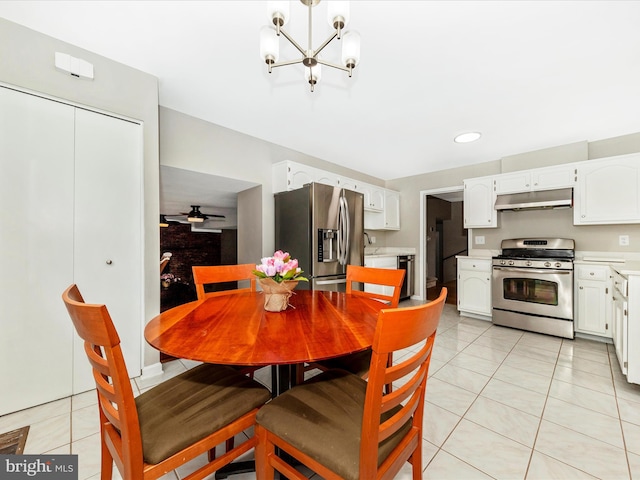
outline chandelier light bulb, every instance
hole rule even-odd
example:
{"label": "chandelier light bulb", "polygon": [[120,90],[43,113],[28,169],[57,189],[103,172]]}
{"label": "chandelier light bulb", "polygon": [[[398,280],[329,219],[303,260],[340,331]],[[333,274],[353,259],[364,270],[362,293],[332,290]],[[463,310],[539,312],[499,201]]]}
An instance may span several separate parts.
{"label": "chandelier light bulb", "polygon": [[287,24],[289,19],[290,7],[290,1],[267,1],[267,11],[270,24],[272,24],[279,28]]}
{"label": "chandelier light bulb", "polygon": [[[271,26],[263,26],[260,31],[260,57],[271,67],[272,64],[278,61],[279,55],[279,42],[275,27]],[[269,68],[269,73],[271,73],[271,68]]]}
{"label": "chandelier light bulb", "polygon": [[311,92],[315,91],[314,90],[314,86],[321,80],[322,75],[321,64],[318,64],[312,67],[305,67],[305,78],[310,85]]}
{"label": "chandelier light bulb", "polygon": [[[327,18],[330,27],[340,31],[347,27],[350,19],[350,6],[349,1],[328,1],[327,4],[328,5],[327,10],[328,13]],[[339,34],[337,38],[341,38]]]}
{"label": "chandelier light bulb", "polygon": [[342,64],[351,70],[360,62],[360,35],[354,31],[350,31],[345,34],[342,40],[343,43],[342,48]]}

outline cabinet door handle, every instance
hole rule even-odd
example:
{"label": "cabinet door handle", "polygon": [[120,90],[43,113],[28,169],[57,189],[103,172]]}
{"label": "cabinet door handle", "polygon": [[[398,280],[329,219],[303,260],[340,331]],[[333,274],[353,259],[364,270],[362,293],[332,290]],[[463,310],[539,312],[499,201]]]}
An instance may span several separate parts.
{"label": "cabinet door handle", "polygon": [[111,259],[107,259],[109,260],[106,260],[106,264],[108,265],[112,265],[112,263],[113,263]]}

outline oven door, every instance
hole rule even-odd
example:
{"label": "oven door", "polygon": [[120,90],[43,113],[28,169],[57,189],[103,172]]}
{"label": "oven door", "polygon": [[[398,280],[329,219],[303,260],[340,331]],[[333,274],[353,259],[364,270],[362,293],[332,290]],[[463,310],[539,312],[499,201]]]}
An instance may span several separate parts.
{"label": "oven door", "polygon": [[568,320],[573,320],[573,270],[553,270],[494,266],[492,278],[492,304],[494,309]]}

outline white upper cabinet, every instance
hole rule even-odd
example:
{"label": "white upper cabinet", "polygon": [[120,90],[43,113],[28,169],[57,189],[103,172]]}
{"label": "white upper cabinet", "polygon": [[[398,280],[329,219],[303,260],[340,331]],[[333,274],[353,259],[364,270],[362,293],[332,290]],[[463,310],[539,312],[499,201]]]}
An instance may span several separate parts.
{"label": "white upper cabinet", "polygon": [[640,153],[636,153],[578,163],[577,171],[577,183],[574,198],[574,225],[640,223]]}
{"label": "white upper cabinet", "polygon": [[570,188],[575,186],[576,180],[576,169],[577,167],[575,163],[531,170],[532,190],[546,190],[560,188]]}
{"label": "white upper cabinet", "polygon": [[503,194],[525,192],[531,190],[531,176],[529,171],[518,171],[518,172],[496,175],[493,180],[496,194]]}
{"label": "white upper cabinet", "polygon": [[496,196],[494,188],[493,176],[489,177],[482,177],[470,179],[464,181],[464,228],[493,228],[497,227],[497,212],[494,207]]}
{"label": "white upper cabinet", "polygon": [[307,184],[314,182],[338,187],[340,183],[338,175],[313,167],[289,161],[284,161],[273,165],[272,173],[273,193],[284,191],[297,189]]}
{"label": "white upper cabinet", "polygon": [[372,211],[383,211],[385,205],[384,201],[385,197],[385,189],[381,187],[377,187],[372,185],[364,185],[362,188],[362,192],[364,195],[364,209]]}
{"label": "white upper cabinet", "polygon": [[385,206],[384,211],[385,223],[384,228],[389,229],[396,230],[400,228],[400,194],[397,192],[389,190],[385,190]]}
{"label": "white upper cabinet", "polygon": [[338,179],[338,186],[339,186],[345,189],[362,193],[362,184],[352,179],[346,177],[342,177]]}
{"label": "white upper cabinet", "polygon": [[494,182],[496,194],[523,193],[523,192],[574,187],[576,179],[576,164],[567,164],[558,166],[519,171],[511,173],[502,174],[494,176]]}
{"label": "white upper cabinet", "polygon": [[[399,192],[386,189],[381,189],[383,209],[377,211],[370,208],[365,208],[364,217],[364,228],[370,230],[396,230],[400,229],[400,196]],[[365,206],[367,199],[365,193]]]}

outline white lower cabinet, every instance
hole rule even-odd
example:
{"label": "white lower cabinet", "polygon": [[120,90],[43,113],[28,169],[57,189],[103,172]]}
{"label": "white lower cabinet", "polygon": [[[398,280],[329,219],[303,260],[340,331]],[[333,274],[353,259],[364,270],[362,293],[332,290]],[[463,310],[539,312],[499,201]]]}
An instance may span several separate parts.
{"label": "white lower cabinet", "polygon": [[608,338],[612,338],[613,327],[611,318],[612,306],[611,268],[607,265],[580,264],[576,263],[574,273],[574,299],[575,332],[584,333]]}
{"label": "white lower cabinet", "polygon": [[458,309],[460,313],[485,319],[490,319],[492,315],[491,292],[491,258],[482,258],[466,257],[458,256],[457,260],[458,278],[457,283]]}
{"label": "white lower cabinet", "polygon": [[614,270],[613,275],[612,322],[613,320],[612,336],[616,354],[622,373],[627,375],[628,357],[628,313],[629,309],[628,300],[628,280],[622,275]]}
{"label": "white lower cabinet", "polygon": [[[398,265],[397,256],[393,255],[383,256],[365,256],[364,266],[367,267],[391,269],[397,269]],[[364,284],[364,292],[370,292],[384,295],[393,296],[394,288],[390,286],[371,284]]]}
{"label": "white lower cabinet", "polygon": [[62,291],[72,283],[77,283],[87,302],[107,304],[120,335],[129,374],[140,374],[143,318],[142,281],[142,125],[0,86],[0,203],[5,207],[0,210],[0,248],[3,252],[3,274],[0,283],[0,376],[2,380],[1,415],[71,395],[94,387],[87,360],[61,298]]}

